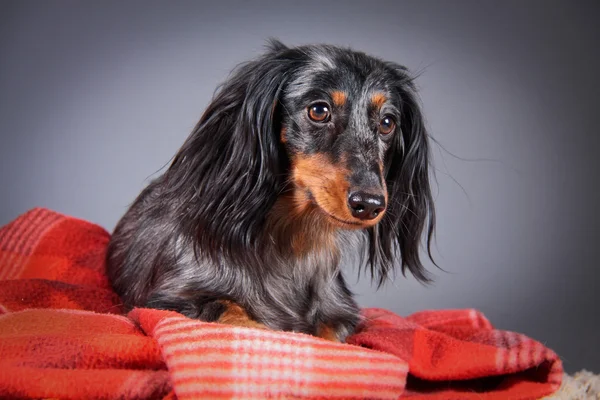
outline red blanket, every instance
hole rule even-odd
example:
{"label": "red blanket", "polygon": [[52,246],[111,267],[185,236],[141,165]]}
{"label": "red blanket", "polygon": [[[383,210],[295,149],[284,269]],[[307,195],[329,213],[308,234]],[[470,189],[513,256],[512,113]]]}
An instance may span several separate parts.
{"label": "red blanket", "polygon": [[474,310],[426,311],[404,318],[382,309],[364,309],[365,321],[345,345],[301,334],[265,331],[190,320],[179,313],[137,308],[123,316],[119,299],[111,290],[104,272],[104,257],[109,234],[99,226],[44,209],[33,209],[0,229],[0,398],[122,399],[251,398],[396,398],[403,397],[431,399],[536,399],[555,392],[561,384],[562,364],[555,353],[538,342],[517,333],[495,330],[485,316]]}

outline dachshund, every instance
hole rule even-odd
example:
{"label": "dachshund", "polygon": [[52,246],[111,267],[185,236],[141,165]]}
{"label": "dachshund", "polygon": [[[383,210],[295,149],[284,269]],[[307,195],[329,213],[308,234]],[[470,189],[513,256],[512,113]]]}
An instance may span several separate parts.
{"label": "dachshund", "polygon": [[272,39],[263,54],[237,66],[219,87],[194,129],[160,176],[144,188],[115,227],[107,251],[107,271],[110,282],[128,310],[137,307],[172,310],[194,319],[249,327],[298,332],[341,342],[354,332],[360,320],[360,311],[340,269],[349,255],[380,287],[399,266],[404,276],[407,270],[421,282],[430,281],[418,251],[425,231],[428,255],[431,259],[430,244],[435,225],[435,215],[429,181],[429,149],[427,133],[414,82],[406,67],[347,48],[320,43],[290,47]]}

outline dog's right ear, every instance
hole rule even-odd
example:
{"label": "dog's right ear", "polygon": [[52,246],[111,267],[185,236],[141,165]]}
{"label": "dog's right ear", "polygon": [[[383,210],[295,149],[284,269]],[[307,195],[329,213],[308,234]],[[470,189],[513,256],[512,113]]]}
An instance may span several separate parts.
{"label": "dog's right ear", "polygon": [[220,87],[198,123],[175,157],[171,165],[163,177],[163,193],[169,201],[164,204],[174,204],[177,208],[174,213],[180,219],[179,223],[188,228],[188,236],[193,238],[201,249],[213,249],[215,258],[220,254],[245,254],[253,245],[262,224],[283,186],[284,175],[282,169],[284,155],[279,142],[280,118],[277,105],[284,86],[299,62],[286,55],[283,44],[276,42],[268,52],[258,59],[240,65]]}

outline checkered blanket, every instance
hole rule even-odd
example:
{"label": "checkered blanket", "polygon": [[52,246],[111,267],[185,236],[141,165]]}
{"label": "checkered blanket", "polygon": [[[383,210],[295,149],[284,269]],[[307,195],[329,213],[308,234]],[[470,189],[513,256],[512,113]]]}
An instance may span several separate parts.
{"label": "checkered blanket", "polygon": [[33,209],[0,229],[0,398],[147,399],[237,398],[241,399],[290,398],[388,399],[405,397],[431,399],[536,399],[552,393],[561,386],[562,364],[555,353],[538,342],[518,333],[496,330],[482,314],[474,310],[448,310],[420,312],[404,318],[382,309],[363,309],[364,322],[345,345],[298,333],[266,331],[191,320],[177,313],[139,308],[124,316],[119,299],[111,289],[104,270],[104,260],[109,234],[97,225],[45,209]]}

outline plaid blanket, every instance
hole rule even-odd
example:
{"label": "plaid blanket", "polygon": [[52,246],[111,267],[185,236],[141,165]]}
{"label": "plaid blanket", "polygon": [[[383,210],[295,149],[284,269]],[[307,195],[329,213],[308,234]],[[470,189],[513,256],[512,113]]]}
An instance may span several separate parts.
{"label": "plaid blanket", "polygon": [[555,353],[538,342],[518,333],[496,330],[484,316],[475,310],[445,310],[420,312],[404,318],[382,309],[363,309],[364,322],[346,344],[334,343],[304,334],[266,331],[191,320],[175,312],[138,308],[124,316],[119,299],[112,291],[104,270],[104,256],[110,235],[97,225],[45,209],[32,209],[0,229],[0,398],[122,399],[263,398],[350,398],[388,399],[401,397],[431,399],[536,399],[552,393],[561,386],[562,363]]}

